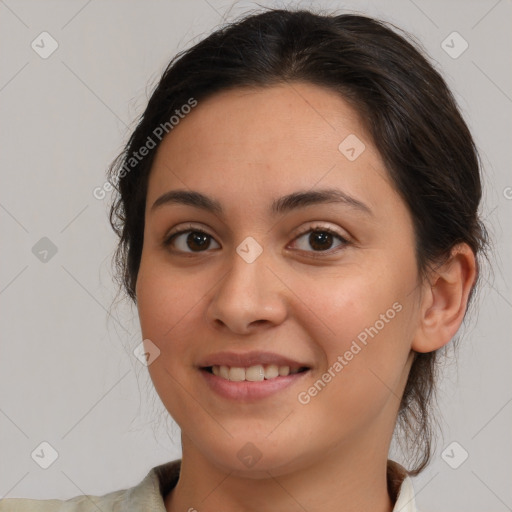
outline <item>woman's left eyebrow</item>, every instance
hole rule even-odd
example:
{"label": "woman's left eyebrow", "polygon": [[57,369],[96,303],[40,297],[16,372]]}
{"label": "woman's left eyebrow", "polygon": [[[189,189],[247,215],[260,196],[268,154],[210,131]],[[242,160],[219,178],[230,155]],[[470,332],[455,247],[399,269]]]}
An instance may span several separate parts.
{"label": "woman's left eyebrow", "polygon": [[[373,216],[373,213],[367,205],[360,200],[346,193],[339,189],[332,188],[326,189],[302,191],[297,191],[274,200],[271,206],[270,211],[273,216],[290,212],[290,211],[317,204],[330,203],[338,203],[362,213],[368,216]],[[217,200],[197,191],[183,190],[171,190],[160,196],[153,204],[151,208],[151,213],[164,205],[175,204],[182,204],[192,206],[220,216],[224,215],[221,203]]]}

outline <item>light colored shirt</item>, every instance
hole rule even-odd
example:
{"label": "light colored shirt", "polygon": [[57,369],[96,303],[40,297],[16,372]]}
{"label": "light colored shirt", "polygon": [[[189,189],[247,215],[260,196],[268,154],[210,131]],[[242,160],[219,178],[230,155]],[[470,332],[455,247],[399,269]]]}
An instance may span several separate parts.
{"label": "light colored shirt", "polygon": [[[176,460],[152,468],[140,483],[130,488],[116,491],[101,496],[87,495],[81,495],[65,500],[50,499],[44,500],[20,498],[7,498],[0,500],[0,512],[144,512],[166,512],[164,501],[167,494],[176,486],[179,476],[181,460]],[[404,468],[400,464],[388,459],[387,468],[388,491],[395,504],[392,512],[421,512],[416,508],[414,492],[411,479]]]}

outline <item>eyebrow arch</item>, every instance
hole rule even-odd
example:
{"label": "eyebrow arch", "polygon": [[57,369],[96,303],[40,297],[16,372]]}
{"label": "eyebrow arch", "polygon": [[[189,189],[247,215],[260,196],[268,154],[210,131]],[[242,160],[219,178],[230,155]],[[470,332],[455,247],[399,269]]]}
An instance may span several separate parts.
{"label": "eyebrow arch", "polygon": [[[343,204],[369,216],[373,216],[371,209],[365,204],[359,200],[338,189],[322,189],[320,190],[298,191],[274,200],[271,206],[271,214],[274,215],[282,214],[314,204],[331,203],[339,203]],[[162,206],[169,204],[182,204],[192,206],[220,216],[223,214],[223,209],[220,203],[216,200],[196,191],[182,190],[172,190],[165,193],[156,200],[153,204],[150,211],[152,212]]]}

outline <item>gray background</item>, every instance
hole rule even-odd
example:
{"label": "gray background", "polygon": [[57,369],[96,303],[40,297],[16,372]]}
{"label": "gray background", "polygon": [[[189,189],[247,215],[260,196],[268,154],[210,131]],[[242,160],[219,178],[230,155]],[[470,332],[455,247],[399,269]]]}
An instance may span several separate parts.
{"label": "gray background", "polygon": [[[107,219],[108,198],[97,201],[91,191],[105,182],[105,170],[125,142],[164,67],[176,52],[192,45],[221,24],[259,6],[253,3],[215,0],[161,1],[30,1],[0,0],[0,138],[2,261],[0,270],[1,342],[0,369],[0,497],[65,498],[81,494],[102,494],[137,484],[154,465],[180,457],[179,429],[169,418],[153,388],[146,369],[131,352],[141,342],[136,309],[125,301],[107,313],[114,297],[110,260],[116,241]],[[316,2],[316,6],[362,12],[390,21],[416,35],[450,85],[481,152],[485,175],[485,199],[481,209],[496,244],[470,321],[459,331],[463,337],[457,359],[449,355],[440,384],[440,403],[443,431],[432,464],[413,482],[422,511],[512,511],[512,406],[510,322],[511,310],[511,215],[512,211],[511,138],[512,87],[510,1],[376,1]],[[457,59],[447,54],[441,43],[456,30],[470,46]],[[49,469],[42,469],[31,456],[45,440],[59,453]],[[46,30],[60,46],[45,60],[30,45]],[[58,248],[43,261],[40,245],[45,236]],[[308,7],[312,2],[293,1],[286,5]],[[282,2],[260,1],[260,5],[284,6]],[[460,39],[450,45],[460,50]]]}

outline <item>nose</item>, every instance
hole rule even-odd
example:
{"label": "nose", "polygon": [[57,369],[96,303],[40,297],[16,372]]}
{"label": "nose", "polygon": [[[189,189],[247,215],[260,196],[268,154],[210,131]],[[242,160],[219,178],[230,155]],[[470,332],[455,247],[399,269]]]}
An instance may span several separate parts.
{"label": "nose", "polygon": [[233,257],[229,262],[230,267],[216,288],[208,306],[206,313],[207,321],[213,324],[215,329],[224,329],[240,335],[249,334],[262,326],[270,328],[283,322],[287,315],[287,301],[286,294],[288,289],[274,270],[270,268],[268,259],[262,253],[252,264],[245,261],[235,250]]}

